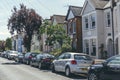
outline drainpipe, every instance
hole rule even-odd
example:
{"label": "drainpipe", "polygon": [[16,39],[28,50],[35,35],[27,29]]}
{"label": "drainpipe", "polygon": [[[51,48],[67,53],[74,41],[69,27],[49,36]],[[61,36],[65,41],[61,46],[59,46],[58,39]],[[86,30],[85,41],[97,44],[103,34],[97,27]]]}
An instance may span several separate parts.
{"label": "drainpipe", "polygon": [[111,0],[111,11],[112,23],[112,32],[113,44],[113,55],[117,55],[115,53],[115,48],[114,41],[115,43],[114,38],[114,18],[113,14],[115,3],[115,1],[113,0]]}

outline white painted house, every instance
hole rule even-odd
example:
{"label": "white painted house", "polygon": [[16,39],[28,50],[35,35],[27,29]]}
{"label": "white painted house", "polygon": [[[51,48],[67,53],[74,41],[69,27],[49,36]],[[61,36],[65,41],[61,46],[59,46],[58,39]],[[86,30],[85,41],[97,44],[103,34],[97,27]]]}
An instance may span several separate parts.
{"label": "white painted house", "polygon": [[103,46],[104,48],[105,41],[104,30],[105,32],[104,25],[104,9],[105,5],[109,2],[108,1],[98,0],[86,0],[83,7],[82,14],[81,12],[82,18],[82,25],[83,41],[83,51],[88,54],[95,58],[101,58],[102,54],[101,52],[102,48]]}

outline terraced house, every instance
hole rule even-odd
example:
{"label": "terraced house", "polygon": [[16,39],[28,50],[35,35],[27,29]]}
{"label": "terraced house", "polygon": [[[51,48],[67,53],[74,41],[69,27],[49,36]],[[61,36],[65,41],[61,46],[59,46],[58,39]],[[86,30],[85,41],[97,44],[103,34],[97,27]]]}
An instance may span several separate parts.
{"label": "terraced house", "polygon": [[119,24],[120,18],[120,14],[119,16],[120,10],[120,0],[86,0],[83,7],[82,14],[82,20],[83,26],[82,24],[83,40],[83,51],[92,56],[96,58],[102,58],[106,56],[106,57],[110,57],[116,55],[120,53],[120,49],[119,48],[120,44],[119,39],[120,41],[120,22]]}
{"label": "terraced house", "polygon": [[108,1],[98,0],[86,0],[84,4],[83,9],[81,15],[82,13],[82,25],[83,41],[83,52],[84,52],[94,57],[95,58],[101,58],[102,56],[102,51],[105,46],[104,47],[105,41],[105,35],[104,31],[105,33],[104,26],[104,7],[107,5]]}

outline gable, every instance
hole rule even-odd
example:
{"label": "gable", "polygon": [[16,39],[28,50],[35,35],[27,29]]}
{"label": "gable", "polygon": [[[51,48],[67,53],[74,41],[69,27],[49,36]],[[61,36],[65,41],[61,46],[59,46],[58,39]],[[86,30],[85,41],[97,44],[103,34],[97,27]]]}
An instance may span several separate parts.
{"label": "gable", "polygon": [[70,12],[69,12],[67,20],[72,19],[70,18],[74,18],[74,15],[70,9]]}
{"label": "gable", "polygon": [[82,15],[83,15],[87,14],[95,10],[95,8],[91,5],[89,1],[86,1],[85,5],[84,6],[84,10],[83,8]]}

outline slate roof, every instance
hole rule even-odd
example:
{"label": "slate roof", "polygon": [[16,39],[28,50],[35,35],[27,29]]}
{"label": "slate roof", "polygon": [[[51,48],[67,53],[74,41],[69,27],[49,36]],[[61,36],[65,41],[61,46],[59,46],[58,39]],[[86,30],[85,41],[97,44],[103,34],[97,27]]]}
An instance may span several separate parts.
{"label": "slate roof", "polygon": [[67,11],[66,21],[70,11],[72,11],[73,14],[76,18],[76,16],[80,16],[82,9],[82,7],[74,6],[69,6],[68,13]]}
{"label": "slate roof", "polygon": [[69,8],[73,13],[74,16],[80,16],[82,9],[82,7],[72,6],[69,7]]}
{"label": "slate roof", "polygon": [[104,9],[104,8],[109,1],[101,0],[89,0],[93,5],[94,7],[100,9]]}

